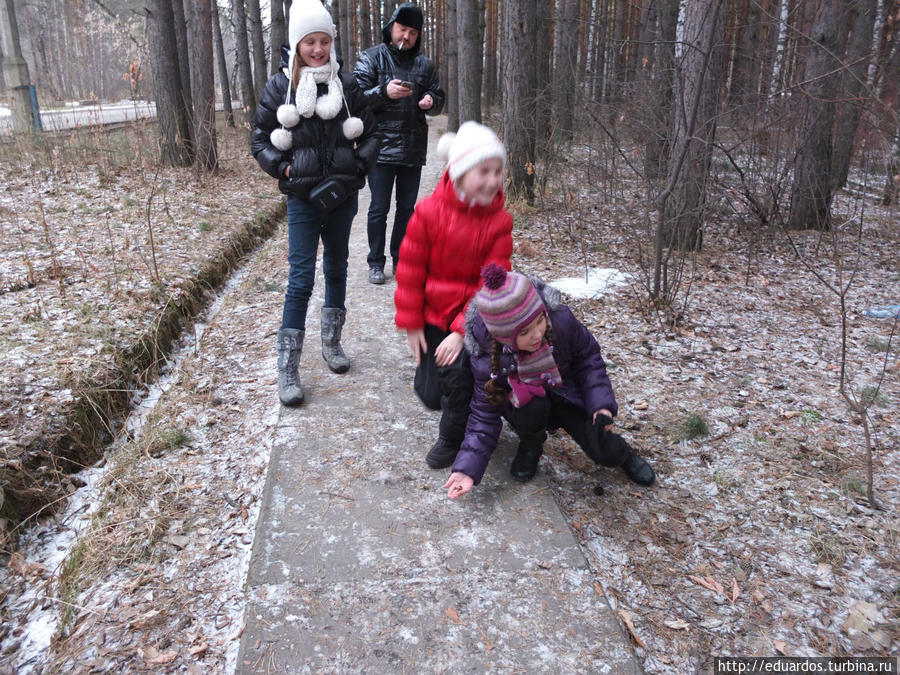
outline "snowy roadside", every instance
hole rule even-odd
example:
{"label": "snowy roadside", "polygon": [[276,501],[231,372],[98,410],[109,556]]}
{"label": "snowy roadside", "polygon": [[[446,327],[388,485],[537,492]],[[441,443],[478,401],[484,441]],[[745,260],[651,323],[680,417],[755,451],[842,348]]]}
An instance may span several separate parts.
{"label": "snowy roadside", "polygon": [[[203,672],[233,670],[243,610],[243,586],[266,468],[279,407],[273,394],[274,361],[268,331],[281,305],[282,233],[259,250],[241,278],[234,279],[220,306],[214,305],[170,361],[171,369],[156,389],[143,434],[157,434],[165,444],[142,455],[133,453],[139,439],[109,452],[107,463],[82,474],[89,484],[61,517],[29,530],[13,560],[10,581],[16,585],[7,599],[7,612],[17,625],[3,644],[3,659],[18,672],[40,672],[46,668],[74,672],[162,667],[173,660],[171,646],[204,660]],[[72,627],[48,650],[62,608],[56,599],[60,557],[79,535],[88,545],[79,563],[95,575],[72,600]],[[128,484],[119,484],[118,463],[125,461]]]}

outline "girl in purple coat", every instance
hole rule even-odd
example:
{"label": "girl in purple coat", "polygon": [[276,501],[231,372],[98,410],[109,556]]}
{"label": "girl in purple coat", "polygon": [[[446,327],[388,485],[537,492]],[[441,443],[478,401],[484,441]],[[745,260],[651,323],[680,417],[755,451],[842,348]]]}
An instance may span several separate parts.
{"label": "girl in purple coat", "polygon": [[482,270],[483,286],[469,311],[465,341],[470,355],[475,384],[466,434],[445,487],[451,500],[468,492],[480,482],[499,437],[504,417],[521,438],[511,469],[512,478],[525,483],[535,475],[548,429],[564,428],[593,461],[604,466],[621,467],[636,484],[651,485],[656,477],[650,465],[636,453],[622,437],[610,430],[618,408],[599,346],[593,336],[560,301],[559,292],[540,281],[491,264]]}

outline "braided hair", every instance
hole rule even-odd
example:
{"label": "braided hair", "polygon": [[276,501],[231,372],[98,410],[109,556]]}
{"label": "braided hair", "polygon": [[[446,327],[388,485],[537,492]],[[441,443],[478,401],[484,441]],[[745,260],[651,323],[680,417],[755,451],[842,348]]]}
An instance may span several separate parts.
{"label": "braided hair", "polygon": [[495,339],[492,338],[492,348],[490,361],[491,377],[484,385],[487,400],[494,405],[501,406],[506,402],[508,394],[507,388],[498,382],[496,378],[500,370],[500,362],[502,353],[503,345]]}
{"label": "braided hair", "polygon": [[[491,378],[485,383],[484,388],[487,400],[493,405],[502,406],[507,401],[509,389],[499,382],[500,367],[503,345],[492,337],[492,347],[490,360]],[[553,344],[552,325],[548,314],[546,320],[546,326],[545,339],[552,349]]]}

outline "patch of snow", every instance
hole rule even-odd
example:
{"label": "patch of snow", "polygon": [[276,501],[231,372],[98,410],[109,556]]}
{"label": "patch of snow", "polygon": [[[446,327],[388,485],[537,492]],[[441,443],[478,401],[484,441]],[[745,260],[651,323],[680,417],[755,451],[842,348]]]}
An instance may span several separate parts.
{"label": "patch of snow", "polygon": [[573,299],[584,299],[597,298],[613,288],[629,284],[628,276],[615,269],[594,267],[588,269],[584,276],[563,278],[550,282],[551,286]]}

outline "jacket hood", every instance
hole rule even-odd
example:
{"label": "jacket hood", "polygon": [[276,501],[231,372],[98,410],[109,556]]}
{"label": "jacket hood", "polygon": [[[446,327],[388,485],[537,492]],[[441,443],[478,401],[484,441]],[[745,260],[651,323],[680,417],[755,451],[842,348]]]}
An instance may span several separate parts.
{"label": "jacket hood", "polygon": [[410,58],[416,56],[420,51],[423,39],[424,31],[420,30],[418,38],[415,45],[410,50],[402,52],[398,51],[391,43],[391,29],[402,9],[414,3],[401,3],[395,9],[388,22],[383,27],[382,35],[383,41],[395,54]]}
{"label": "jacket hood", "polygon": [[[464,346],[472,357],[477,357],[487,353],[481,342],[490,344],[492,338],[486,328],[477,310],[474,298],[469,304],[466,311]],[[548,312],[551,313],[562,305],[561,292],[548,284],[540,277],[528,274],[527,277],[535,287]]]}

